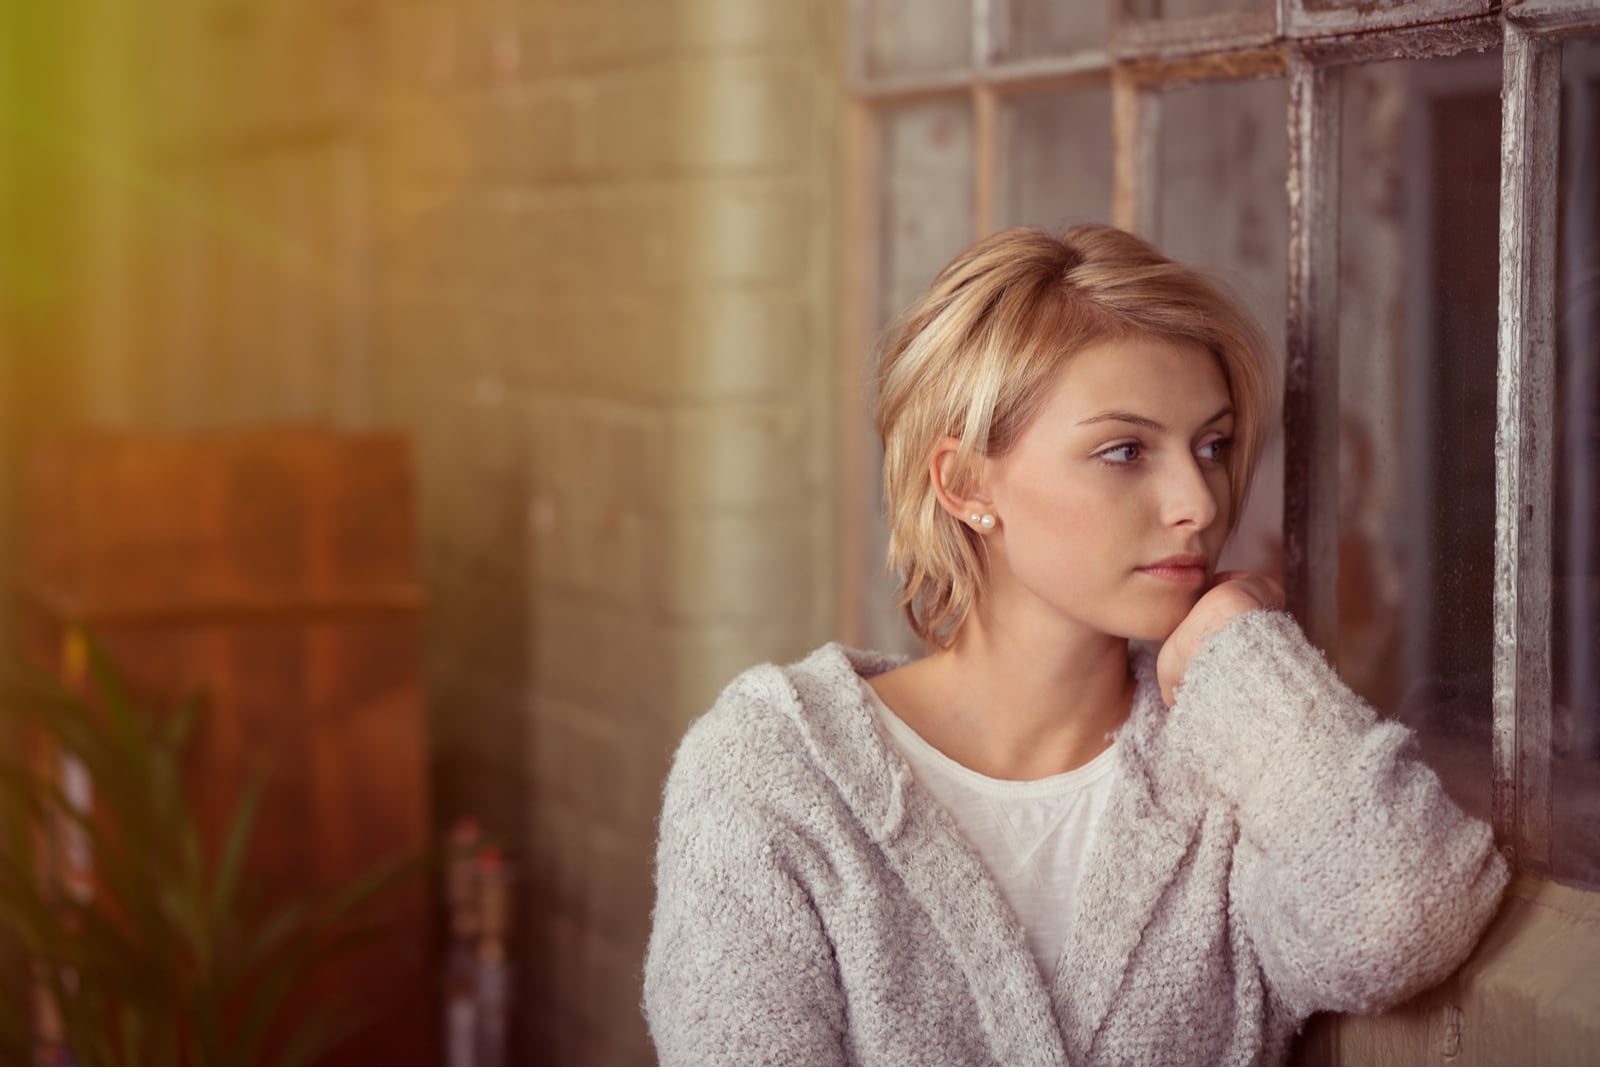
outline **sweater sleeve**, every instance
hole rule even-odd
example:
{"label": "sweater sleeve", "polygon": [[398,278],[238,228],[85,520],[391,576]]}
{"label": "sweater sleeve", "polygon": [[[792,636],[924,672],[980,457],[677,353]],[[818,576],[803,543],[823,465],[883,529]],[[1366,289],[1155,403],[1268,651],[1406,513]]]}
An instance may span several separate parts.
{"label": "sweater sleeve", "polygon": [[1257,950],[1270,988],[1301,1017],[1315,1011],[1376,1012],[1442,980],[1466,957],[1491,918],[1509,875],[1486,825],[1465,815],[1446,795],[1436,774],[1418,759],[1410,731],[1384,720],[1346,687],[1286,613],[1255,611],[1231,620],[1192,660],[1179,689],[1174,724],[1202,775],[1236,807],[1239,835],[1231,881],[1231,909]]}
{"label": "sweater sleeve", "polygon": [[726,749],[713,745],[703,732],[692,732],[680,750],[666,787],[656,865],[656,899],[645,969],[644,996],[648,1023],[661,1064],[844,1064],[845,1009],[830,945],[815,909],[789,861],[797,836],[755,798],[740,798],[743,769]]}

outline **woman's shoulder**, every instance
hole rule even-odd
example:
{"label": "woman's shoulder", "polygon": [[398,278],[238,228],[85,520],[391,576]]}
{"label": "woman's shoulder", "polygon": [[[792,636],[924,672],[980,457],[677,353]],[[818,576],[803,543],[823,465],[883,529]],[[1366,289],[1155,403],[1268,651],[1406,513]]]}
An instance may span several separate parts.
{"label": "woman's shoulder", "polygon": [[692,722],[679,747],[678,761],[689,759],[727,762],[792,748],[801,743],[804,723],[859,699],[860,676],[853,671],[855,652],[833,642],[790,664],[761,663],[740,673],[725,686],[708,711]]}
{"label": "woman's shoulder", "polygon": [[815,803],[817,793],[839,777],[842,752],[872,743],[872,725],[862,678],[901,662],[896,658],[831,643],[788,665],[762,664],[742,672],[726,686],[711,708],[689,727],[677,749],[666,785],[668,807],[692,797],[764,808],[804,808]]}

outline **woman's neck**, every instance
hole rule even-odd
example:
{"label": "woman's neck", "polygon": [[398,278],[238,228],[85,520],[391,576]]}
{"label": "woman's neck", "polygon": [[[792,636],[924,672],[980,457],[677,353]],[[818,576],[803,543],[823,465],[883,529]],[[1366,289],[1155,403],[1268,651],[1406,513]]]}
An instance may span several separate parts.
{"label": "woman's neck", "polygon": [[1129,712],[1133,690],[1126,639],[1077,631],[1070,633],[1007,633],[980,612],[971,614],[951,646],[871,681],[879,696],[903,720],[932,745],[961,764],[990,777],[1013,780],[1032,780],[1078,768],[1103,752]]}

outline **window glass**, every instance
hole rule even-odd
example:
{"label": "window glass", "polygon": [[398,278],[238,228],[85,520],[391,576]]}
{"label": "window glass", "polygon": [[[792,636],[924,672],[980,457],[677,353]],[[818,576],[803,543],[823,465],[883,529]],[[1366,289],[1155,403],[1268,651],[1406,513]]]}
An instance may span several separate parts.
{"label": "window glass", "polygon": [[965,96],[894,109],[883,114],[881,152],[883,184],[881,205],[883,263],[881,321],[888,322],[929,285],[937,271],[971,242],[973,153],[971,109]]}
{"label": "window glass", "polygon": [[971,57],[971,29],[969,0],[866,0],[864,21],[866,74],[873,77],[925,73],[969,67]]}
{"label": "window glass", "polygon": [[[886,325],[927,288],[940,269],[973,241],[973,147],[971,110],[966,96],[889,110],[881,115],[880,263],[878,322]],[[876,579],[866,592],[867,635],[872,648],[921,652],[896,606],[893,587],[883,571],[888,532],[879,508],[871,518],[872,565],[866,573]],[[871,461],[873,482],[878,482],[881,459],[875,443]]]}
{"label": "window glass", "polygon": [[[1279,79],[1205,83],[1168,91],[1162,98],[1159,190],[1160,230],[1155,243],[1177,260],[1208,268],[1239,295],[1264,328],[1281,368],[1286,310],[1287,244],[1286,85]],[[1281,422],[1273,417],[1271,433],[1247,509],[1221,562],[1226,567],[1281,573],[1282,459]]]}
{"label": "window glass", "polygon": [[1069,225],[1082,222],[1109,222],[1112,190],[1111,102],[1109,89],[1097,88],[1076,91],[1035,94],[1006,101],[1002,114],[1002,144],[1001,177],[995,214],[1000,226],[1035,225],[1057,232]]}
{"label": "window glass", "polygon": [[1463,807],[1487,819],[1492,779],[1491,750],[1499,187],[1500,57],[1488,55],[1356,66],[1345,70],[1341,168],[1339,670],[1347,682],[1382,711],[1417,729],[1425,755]]}
{"label": "window glass", "polygon": [[1553,870],[1560,877],[1600,889],[1600,38],[1573,38],[1564,43],[1555,341],[1557,360],[1553,446],[1554,465],[1552,671],[1554,713],[1552,726]]}
{"label": "window glass", "polygon": [[1056,0],[1004,0],[996,25],[996,59],[1021,59],[1068,55],[1077,52],[1102,50],[1106,47],[1107,29],[1107,5],[1103,3],[1083,4],[1064,4]]}

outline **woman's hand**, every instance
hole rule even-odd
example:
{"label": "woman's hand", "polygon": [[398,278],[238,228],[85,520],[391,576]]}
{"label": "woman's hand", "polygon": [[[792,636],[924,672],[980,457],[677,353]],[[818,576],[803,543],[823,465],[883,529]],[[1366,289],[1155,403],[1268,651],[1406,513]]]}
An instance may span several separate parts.
{"label": "woman's hand", "polygon": [[1190,661],[1208,639],[1236,615],[1252,610],[1281,608],[1285,602],[1281,584],[1269,577],[1251,572],[1230,571],[1220,573],[1215,577],[1212,588],[1203,595],[1190,612],[1163,644],[1157,659],[1157,671],[1163,699],[1170,708],[1175,702],[1175,692],[1182,679]]}

